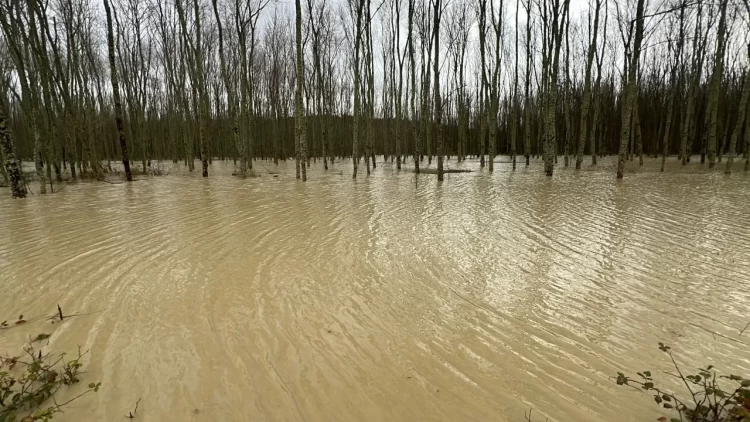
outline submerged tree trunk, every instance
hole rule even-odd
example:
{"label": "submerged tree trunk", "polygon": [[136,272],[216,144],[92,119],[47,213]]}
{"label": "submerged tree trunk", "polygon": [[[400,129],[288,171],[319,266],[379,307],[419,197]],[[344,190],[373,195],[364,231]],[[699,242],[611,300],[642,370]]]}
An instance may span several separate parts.
{"label": "submerged tree trunk", "polygon": [[394,34],[394,40],[393,51],[396,57],[392,60],[397,60],[398,64],[398,84],[395,83],[395,62],[392,68],[391,79],[392,79],[394,99],[395,119],[395,149],[397,170],[401,170],[402,162],[401,129],[401,125],[403,117],[403,72],[404,56],[401,51],[400,41],[401,27],[400,22],[401,2],[397,0],[392,3],[394,14],[394,18],[391,23]]}
{"label": "submerged tree trunk", "polygon": [[359,142],[361,119],[361,83],[360,60],[362,29],[362,24],[363,4],[365,0],[356,0],[356,5],[355,18],[356,24],[354,29],[355,33],[354,48],[355,52],[353,65],[354,79],[354,119],[352,149],[353,173],[353,178],[357,177],[359,154]]}
{"label": "submerged tree trunk", "polygon": [[119,136],[119,140],[122,156],[122,161],[127,181],[132,181],[132,177],[128,153],[127,142],[124,130],[122,106],[120,95],[117,68],[115,58],[115,48],[111,14],[109,0],[104,0],[104,5],[107,22],[107,38],[110,69],[110,74],[112,87],[116,124]]}
{"label": "submerged tree trunk", "polygon": [[[417,128],[416,93],[417,89],[416,76],[416,64],[414,50],[413,22],[415,10],[414,9],[416,0],[408,0],[408,25],[407,40],[410,68],[410,100],[411,116],[410,123],[412,135],[414,142],[414,155],[415,173],[419,175],[420,169],[421,139]],[[355,62],[357,57],[355,48]]]}
{"label": "submerged tree trunk", "polygon": [[492,71],[492,75],[490,85],[488,88],[490,100],[489,103],[489,117],[488,121],[489,127],[488,170],[491,174],[494,170],[494,162],[498,140],[498,122],[497,122],[499,107],[499,79],[501,67],[501,46],[503,26],[503,1],[500,0],[497,13],[495,15],[494,2],[490,2],[490,13],[495,36],[495,62]]}
{"label": "submerged tree trunk", "polygon": [[569,28],[570,20],[568,19],[565,26],[565,73],[564,96],[564,100],[567,104],[564,105],[565,130],[564,149],[564,166],[569,167],[570,140],[572,136],[571,107],[570,105],[571,101],[570,97],[571,93],[570,86],[570,57],[569,34]]}
{"label": "submerged tree trunk", "polygon": [[698,2],[698,8],[693,39],[693,45],[691,57],[691,70],[689,74],[690,78],[688,92],[688,99],[685,106],[684,117],[682,123],[682,127],[680,151],[682,165],[689,163],[691,158],[694,139],[697,135],[695,131],[697,119],[696,114],[697,100],[699,91],[699,87],[702,75],[708,31],[702,31],[702,13],[703,9],[702,2]]}
{"label": "submerged tree trunk", "polygon": [[199,121],[200,145],[202,165],[202,177],[208,177],[209,152],[208,145],[208,121],[209,117],[208,104],[208,96],[203,63],[203,59],[202,30],[200,16],[200,5],[199,0],[193,0],[195,20],[195,28],[196,38],[194,64],[196,79],[198,84],[199,102]]}
{"label": "submerged tree trunk", "polygon": [[710,95],[708,107],[708,113],[710,113],[709,128],[707,150],[709,164],[709,168],[713,168],[716,162],[718,122],[718,105],[723,73],[723,65],[726,42],[726,12],[728,0],[721,0],[720,5],[720,15],[719,26],[717,32],[717,44],[712,78]]}
{"label": "submerged tree trunk", "polygon": [[526,30],[526,71],[524,107],[524,127],[525,131],[524,138],[524,147],[525,165],[529,166],[530,162],[532,129],[531,118],[531,94],[530,90],[531,84],[532,68],[531,55],[532,57],[531,34],[532,23],[531,14],[531,0],[527,0],[525,7],[527,17]]}
{"label": "submerged tree trunk", "polygon": [[684,0],[680,9],[679,30],[679,34],[670,73],[670,84],[667,113],[662,142],[662,158],[660,171],[663,172],[665,168],[666,157],[668,154],[669,142],[674,111],[674,105],[678,92],[678,88],[682,87],[682,75],[678,78],[677,72],[682,62],[682,56],[684,41],[684,29],[685,5]]}
{"label": "submerged tree trunk", "polygon": [[[743,122],[746,126],[745,130],[746,134],[746,137],[750,138],[750,122],[746,121],[749,108],[748,105],[748,97],[750,97],[750,69],[745,70],[745,79],[738,111],[738,117],[733,130],[730,141],[727,160],[725,170],[725,174],[731,174],[731,169],[736,153],[736,146],[742,130]],[[748,47],[748,56],[750,59],[750,44]]]}
{"label": "submerged tree trunk", "polygon": [[442,107],[440,90],[439,55],[440,30],[441,0],[434,0],[434,20],[433,29],[435,49],[434,66],[434,74],[435,78],[434,89],[434,105],[435,109],[434,113],[436,137],[437,171],[438,181],[443,181],[444,177],[443,172],[443,150],[442,127]]}
{"label": "submerged tree trunk", "polygon": [[668,102],[667,113],[662,142],[662,155],[661,166],[660,171],[663,172],[665,168],[665,163],[668,152],[668,147],[673,116],[674,104],[676,93],[671,90],[670,91]]}
{"label": "submerged tree trunk", "polygon": [[479,106],[480,138],[480,168],[485,168],[485,158],[486,150],[485,145],[489,114],[487,110],[488,106],[488,93],[489,81],[487,80],[486,59],[486,41],[487,29],[486,16],[487,0],[478,0],[478,27],[480,51],[480,65],[481,77],[479,93]]}
{"label": "submerged tree trunk", "polygon": [[638,102],[634,105],[633,116],[634,144],[635,153],[638,154],[639,160],[639,165],[642,166],[643,164],[643,153],[642,134],[642,130],[640,118],[640,114]]}
{"label": "submerged tree trunk", "polygon": [[219,53],[221,77],[227,94],[227,109],[231,126],[231,130],[232,136],[237,153],[240,158],[240,165],[239,176],[245,177],[247,170],[247,164],[245,160],[245,147],[240,136],[239,123],[237,109],[237,104],[235,94],[235,88],[232,83],[230,75],[227,67],[224,46],[223,28],[218,9],[217,0],[212,0],[213,9],[217,25],[219,44]]}
{"label": "submerged tree trunk", "polygon": [[296,16],[296,81],[295,104],[295,124],[300,146],[302,182],[306,182],[307,178],[306,174],[307,162],[306,139],[306,125],[302,99],[304,78],[304,69],[302,45],[302,14],[300,0],[295,0]]}
{"label": "submerged tree trunk", "polygon": [[548,44],[548,48],[546,56],[546,79],[544,122],[544,170],[546,176],[553,176],[557,145],[556,136],[556,118],[558,90],[559,59],[563,33],[565,26],[565,21],[568,16],[569,6],[569,0],[564,0],[561,9],[558,0],[554,0],[548,12],[553,15],[546,18],[552,20],[551,29],[548,34],[549,39],[545,40]]}
{"label": "submerged tree trunk", "polygon": [[516,170],[516,150],[518,131],[517,125],[518,125],[519,114],[518,93],[518,46],[519,42],[518,31],[518,17],[520,10],[520,0],[516,0],[515,41],[515,50],[514,73],[512,97],[511,141],[510,152],[513,170]]}
{"label": "submerged tree trunk", "polygon": [[0,174],[2,175],[3,181],[5,185],[9,185],[10,183],[9,179],[8,174],[5,167],[5,156],[4,156],[2,147],[0,147]]}
{"label": "submerged tree trunk", "polygon": [[634,44],[630,60],[628,77],[626,86],[624,86],[623,99],[622,123],[617,170],[617,178],[622,179],[624,175],[624,170],[627,153],[628,143],[631,133],[631,126],[630,121],[634,106],[637,104],[637,78],[644,23],[644,0],[638,0],[635,25],[636,26]]}
{"label": "submerged tree trunk", "polygon": [[[597,46],[597,41],[601,4],[602,0],[596,0],[594,8],[594,21],[592,27],[593,32],[587,54],[583,96],[581,113],[580,128],[580,135],[578,145],[576,161],[576,169],[581,169],[584,154],[585,144],[588,138],[588,123],[589,109],[591,101],[591,84],[592,86],[591,76],[594,58]],[[592,144],[591,153],[595,158],[594,148]]]}
{"label": "submerged tree trunk", "polygon": [[[4,159],[4,169],[7,176],[11,191],[12,198],[25,198],[27,193],[22,178],[21,164],[16,158],[14,140],[11,132],[8,126],[8,121],[4,105],[0,103],[0,151]],[[0,102],[4,102],[4,99],[0,99]]]}

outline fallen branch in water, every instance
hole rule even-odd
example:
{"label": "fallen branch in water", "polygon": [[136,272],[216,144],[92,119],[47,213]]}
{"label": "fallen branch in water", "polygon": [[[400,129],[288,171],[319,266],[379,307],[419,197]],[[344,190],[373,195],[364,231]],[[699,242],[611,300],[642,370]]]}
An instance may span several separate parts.
{"label": "fallen branch in water", "polygon": [[[443,173],[445,174],[456,173],[469,173],[474,171],[467,169],[444,169]],[[437,169],[427,168],[426,169],[422,169],[421,168],[420,173],[425,174],[436,174],[438,173]]]}
{"label": "fallen branch in water", "polygon": [[135,409],[127,415],[125,417],[129,419],[135,419],[135,415],[137,411],[139,402],[141,401],[141,398],[139,398],[136,403],[135,405]]}
{"label": "fallen branch in water", "polygon": [[265,165],[260,165],[270,174],[279,174],[275,172],[273,172],[266,167]]}
{"label": "fallen branch in water", "polygon": [[44,319],[44,320],[51,321],[52,324],[63,321],[66,318],[89,315],[95,313],[101,312],[105,309],[82,313],[76,313],[65,315],[62,310],[59,304],[57,306],[57,312],[51,315],[46,315],[40,316],[26,320],[23,314],[19,315],[18,319],[13,324],[9,324],[7,320],[0,322],[0,330],[13,328],[22,325]]}
{"label": "fallen branch in water", "polygon": [[740,331],[739,335],[740,337],[749,326],[750,328],[750,322],[748,322],[748,324]]}
{"label": "fallen branch in water", "polygon": [[[528,422],[533,422],[532,417],[532,410],[534,409],[529,409],[528,414],[526,411],[524,414],[525,420]],[[549,418],[547,418],[546,417],[545,422],[549,422]]]}

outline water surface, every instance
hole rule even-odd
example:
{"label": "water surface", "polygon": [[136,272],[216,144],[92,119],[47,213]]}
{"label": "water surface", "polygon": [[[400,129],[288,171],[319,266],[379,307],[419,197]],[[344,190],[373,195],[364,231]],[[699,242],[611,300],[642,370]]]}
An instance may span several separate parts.
{"label": "water surface", "polygon": [[[617,184],[609,160],[580,172],[559,166],[553,179],[543,177],[539,162],[511,173],[507,164],[498,164],[492,176],[483,171],[448,175],[441,186],[433,176],[397,172],[392,164],[381,165],[373,175],[352,181],[348,162],[327,173],[314,163],[307,184],[295,181],[293,164],[255,166],[261,177],[244,180],[231,177],[232,163],[214,162],[208,180],[175,168],[171,175],[127,184],[73,183],[57,194],[14,201],[0,191],[0,320],[49,314],[59,303],[66,312],[94,312],[52,326],[43,321],[0,332],[0,351],[19,352],[29,337],[44,331],[53,334],[45,350],[74,352],[78,344],[89,351],[83,383],[102,381],[101,391],[72,403],[59,420],[121,420],[140,398],[139,421],[301,420],[447,420],[520,421],[529,408],[553,421],[644,421],[662,416],[650,396],[614,385],[613,374],[651,369],[668,387],[680,388],[675,380],[661,372],[671,368],[656,342],[669,343],[687,369],[711,363],[724,370],[750,375],[750,333],[737,334],[750,319],[750,176],[739,172],[730,177],[677,166],[660,175],[656,161]],[[471,161],[460,166],[480,170]]]}

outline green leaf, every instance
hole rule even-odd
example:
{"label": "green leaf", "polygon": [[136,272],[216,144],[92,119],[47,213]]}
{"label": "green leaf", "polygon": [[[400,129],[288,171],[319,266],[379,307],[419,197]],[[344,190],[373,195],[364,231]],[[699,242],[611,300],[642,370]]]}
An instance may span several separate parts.
{"label": "green leaf", "polygon": [[666,409],[671,409],[674,407],[671,404],[667,403],[663,403],[663,407]]}
{"label": "green leaf", "polygon": [[750,380],[744,380],[741,382],[741,386],[744,387],[750,387]]}
{"label": "green leaf", "polygon": [[92,389],[96,387],[96,384],[94,383],[89,383],[88,386],[88,388]]}
{"label": "green leaf", "polygon": [[651,372],[649,371],[645,371],[643,372],[647,377],[651,377]]}
{"label": "green leaf", "polygon": [[664,394],[660,397],[662,397],[664,401],[671,402],[671,400],[672,400],[670,396],[666,394]]}

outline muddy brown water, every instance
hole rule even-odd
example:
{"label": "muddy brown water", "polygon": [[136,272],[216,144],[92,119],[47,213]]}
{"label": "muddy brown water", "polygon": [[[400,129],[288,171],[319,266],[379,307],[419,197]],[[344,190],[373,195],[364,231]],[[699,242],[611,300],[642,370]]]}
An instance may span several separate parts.
{"label": "muddy brown water", "polygon": [[[240,421],[277,420],[314,421],[521,421],[530,407],[541,421],[651,421],[662,415],[649,395],[614,385],[613,374],[650,369],[668,388],[680,388],[656,342],[671,344],[679,362],[689,369],[713,363],[726,373],[750,374],[750,333],[738,335],[750,317],[750,176],[740,172],[728,177],[674,166],[661,175],[655,160],[617,184],[608,159],[602,165],[579,172],[559,166],[553,179],[543,177],[538,163],[513,173],[502,163],[491,177],[484,171],[447,175],[441,187],[432,175],[418,176],[384,164],[371,176],[352,180],[349,163],[326,173],[315,163],[308,184],[295,181],[293,163],[277,166],[255,164],[260,177],[244,180],[231,177],[232,163],[214,162],[208,180],[176,168],[171,175],[124,184],[74,183],[54,195],[12,201],[4,188],[0,194],[0,320],[50,314],[58,302],[67,313],[91,312],[55,325],[40,321],[0,332],[0,353],[18,353],[29,337],[44,331],[53,334],[44,350],[75,352],[77,344],[88,351],[82,383],[102,381],[102,390],[70,404],[60,421],[121,421],[140,397],[137,421]],[[63,392],[63,396],[74,396],[81,386]],[[472,161],[460,167],[480,169]]]}

